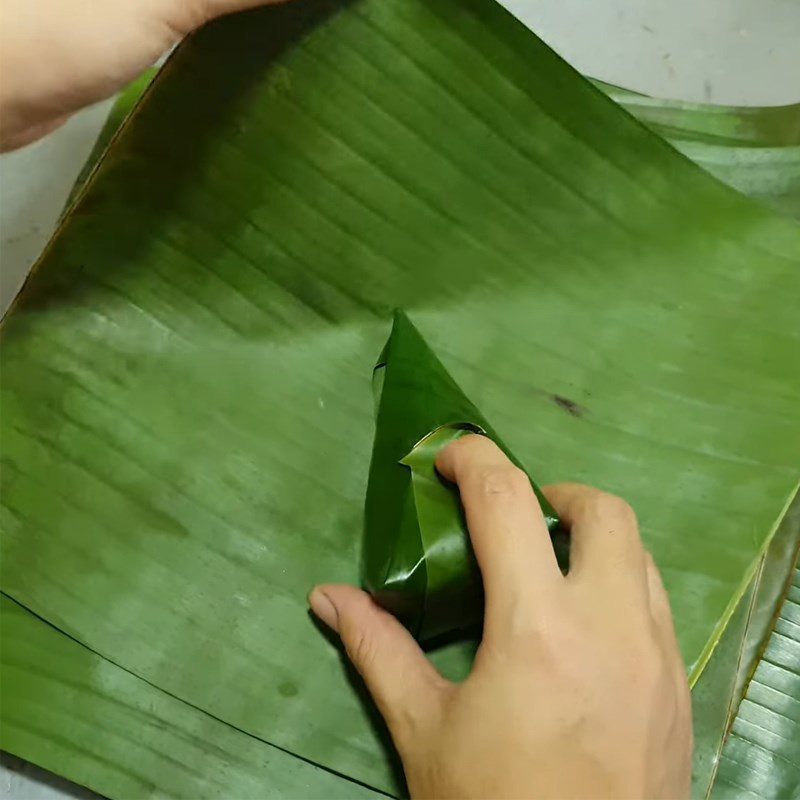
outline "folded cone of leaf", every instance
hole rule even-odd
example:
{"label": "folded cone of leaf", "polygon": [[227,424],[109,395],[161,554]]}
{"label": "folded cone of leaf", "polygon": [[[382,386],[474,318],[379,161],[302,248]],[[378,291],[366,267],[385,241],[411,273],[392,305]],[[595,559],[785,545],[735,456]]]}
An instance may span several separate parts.
{"label": "folded cone of leaf", "polygon": [[[357,581],[372,439],[395,434],[374,415],[368,379],[398,306],[414,324],[443,367],[439,375],[458,408],[405,434],[391,465],[408,504],[432,455],[415,445],[443,425],[470,423],[500,436],[539,481],[580,480],[622,495],[632,503],[669,592],[695,703],[697,797],[711,793],[716,777],[763,798],[796,789],[797,709],[790,703],[800,671],[791,592],[777,617],[797,551],[797,518],[788,512],[797,487],[800,419],[800,229],[782,212],[797,212],[798,151],[790,109],[751,125],[736,108],[721,118],[685,107],[647,116],[643,101],[622,100],[688,155],[760,202],[755,202],[714,179],[609,100],[492,0],[305,0],[219,21],[193,37],[171,58],[76,198],[2,328],[2,457],[0,746],[111,797],[350,796],[401,792],[390,746],[332,644],[309,621],[305,593],[318,581]],[[475,643],[462,640],[430,651],[435,665],[454,680],[468,673]],[[414,588],[410,625],[428,625],[426,585]],[[723,741],[749,684],[727,756],[720,759]],[[396,520],[422,520],[403,506]]]}
{"label": "folded cone of leaf", "polygon": [[[392,333],[373,373],[377,404],[376,430],[366,497],[364,545],[361,580],[383,606],[395,613],[421,640],[480,624],[482,612],[482,591],[457,490],[436,474],[435,459],[441,449],[467,433],[487,434],[517,463],[477,409],[472,405],[403,312],[395,312]],[[555,531],[558,521],[553,509],[532,481],[550,529]]]}

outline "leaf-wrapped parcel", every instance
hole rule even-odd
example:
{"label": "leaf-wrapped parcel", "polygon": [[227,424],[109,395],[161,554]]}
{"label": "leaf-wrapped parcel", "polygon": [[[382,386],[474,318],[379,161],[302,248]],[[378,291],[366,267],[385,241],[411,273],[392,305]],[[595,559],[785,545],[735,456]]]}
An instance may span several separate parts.
{"label": "leaf-wrapped parcel", "polygon": [[[373,379],[377,410],[376,430],[367,492],[362,576],[364,584],[382,606],[393,612],[419,639],[427,639],[473,625],[480,620],[482,608],[482,587],[457,489],[436,472],[435,460],[440,449],[468,433],[480,433],[493,439],[517,466],[521,465],[465,395],[404,313],[395,312],[393,330],[376,366]],[[551,532],[556,531],[558,524],[556,513],[533,481],[531,481]]]}

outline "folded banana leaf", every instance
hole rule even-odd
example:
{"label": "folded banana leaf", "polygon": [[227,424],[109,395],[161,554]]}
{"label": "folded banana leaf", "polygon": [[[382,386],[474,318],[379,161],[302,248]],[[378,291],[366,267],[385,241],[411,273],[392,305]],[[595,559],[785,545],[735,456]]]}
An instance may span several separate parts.
{"label": "folded banana leaf", "polygon": [[158,72],[158,67],[151,67],[144,71],[121,91],[114,102],[93,146],[75,182],[65,205],[65,211],[70,208],[78,193],[83,187],[112,140],[121,127],[132,110],[139,101]]}
{"label": "folded banana leaf", "polygon": [[686,156],[720,180],[751,197],[795,218],[800,218],[800,103],[784,106],[762,107],[743,107],[699,104],[675,100],[657,99],[598,81],[592,81],[598,88]]}
{"label": "folded banana leaf", "polygon": [[[466,397],[403,312],[395,312],[392,332],[372,376],[377,408],[376,430],[366,497],[362,581],[379,603],[394,613],[420,640],[478,625],[482,617],[482,588],[457,490],[443,480],[435,470],[437,452],[466,433],[480,433],[493,439],[517,465],[521,466],[473,404]],[[557,515],[538,487],[531,481],[551,532],[558,524]]]}
{"label": "folded banana leaf", "polygon": [[800,796],[800,569],[795,569],[792,584],[762,658],[759,663],[738,713],[720,761],[713,796],[714,800],[781,800]]}
{"label": "folded banana leaf", "polygon": [[[796,493],[762,557],[756,565],[750,582],[719,637],[716,646],[692,691],[695,741],[694,764],[694,794],[709,796],[719,774],[722,752],[740,703],[770,635],[775,636],[775,617],[782,605],[789,589],[800,546],[800,496]],[[780,767],[775,780],[780,778]]]}
{"label": "folded banana leaf", "polygon": [[[396,787],[370,713],[350,686],[337,653],[307,620],[304,594],[315,581],[357,578],[358,542],[372,426],[366,381],[393,306],[404,305],[464,392],[486,413],[523,462],[540,464],[542,480],[568,477],[597,484],[631,498],[670,592],[683,653],[694,685],[712,663],[757,571],[796,480],[798,407],[796,315],[800,253],[797,227],[734,194],[703,174],[610,103],[491,2],[367,0],[346,6],[310,2],[224,21],[199,34],[172,59],[77,201],[3,327],[3,587],[28,608],[148,681],[250,733],[377,787]],[[472,649],[460,643],[432,655],[452,677],[468,670]]]}

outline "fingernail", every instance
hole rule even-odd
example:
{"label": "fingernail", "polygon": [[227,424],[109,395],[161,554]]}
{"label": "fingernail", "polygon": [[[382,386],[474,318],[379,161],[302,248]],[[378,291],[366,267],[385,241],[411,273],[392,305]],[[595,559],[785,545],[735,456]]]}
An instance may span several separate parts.
{"label": "fingernail", "polygon": [[333,603],[323,590],[318,587],[311,592],[309,599],[309,603],[314,614],[322,621],[332,629],[338,633],[338,613]]}

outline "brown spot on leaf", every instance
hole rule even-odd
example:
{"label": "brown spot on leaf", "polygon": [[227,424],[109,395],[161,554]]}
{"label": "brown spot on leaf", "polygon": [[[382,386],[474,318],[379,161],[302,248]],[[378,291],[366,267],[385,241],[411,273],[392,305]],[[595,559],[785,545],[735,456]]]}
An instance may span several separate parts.
{"label": "brown spot on leaf", "polygon": [[574,401],[561,395],[553,394],[551,397],[552,401],[560,408],[575,417],[581,417],[586,413],[586,409]]}
{"label": "brown spot on leaf", "polygon": [[298,693],[298,688],[293,682],[289,681],[285,681],[279,685],[278,689],[279,693],[282,697],[289,698],[296,696]]}

